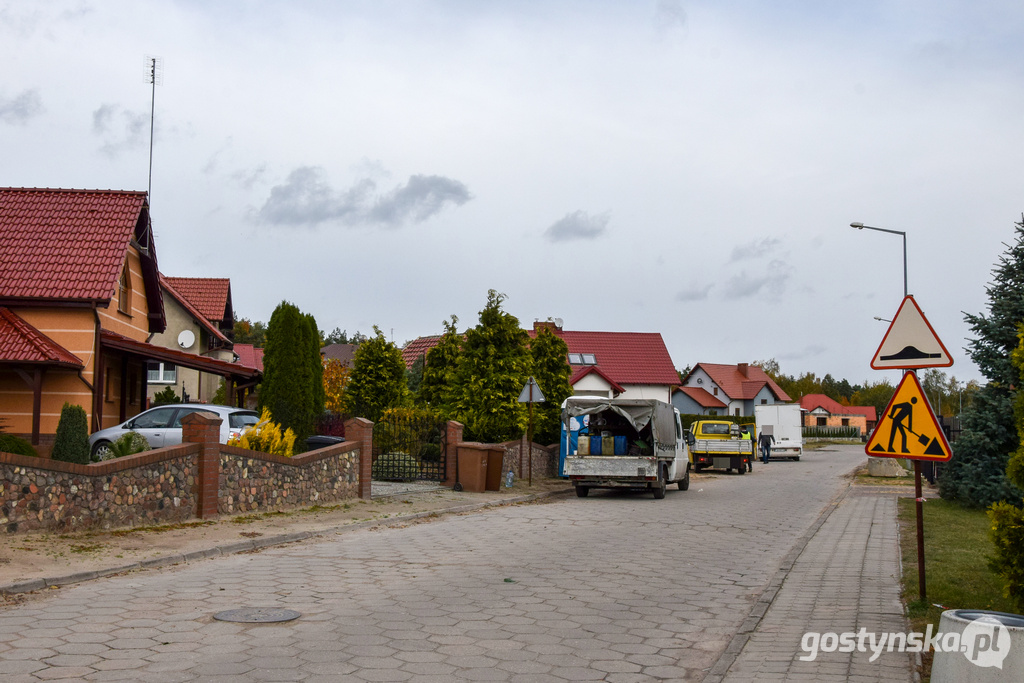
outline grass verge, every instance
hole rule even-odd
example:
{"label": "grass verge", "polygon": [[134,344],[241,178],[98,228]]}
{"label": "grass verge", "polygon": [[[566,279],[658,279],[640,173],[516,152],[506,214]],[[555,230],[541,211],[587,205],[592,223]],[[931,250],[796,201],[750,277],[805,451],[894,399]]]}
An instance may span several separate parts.
{"label": "grass verge", "polygon": [[[990,524],[985,510],[968,509],[941,499],[929,499],[923,506],[925,544],[925,565],[927,600],[922,602],[919,598],[916,517],[914,498],[900,498],[898,504],[903,575],[901,583],[912,631],[924,632],[930,622],[937,631],[941,613],[947,609],[976,609],[1015,612],[1013,604],[1003,594],[1003,580],[987,567],[994,548],[988,534]],[[921,677],[926,681],[930,679],[931,652],[923,656],[925,666]]]}

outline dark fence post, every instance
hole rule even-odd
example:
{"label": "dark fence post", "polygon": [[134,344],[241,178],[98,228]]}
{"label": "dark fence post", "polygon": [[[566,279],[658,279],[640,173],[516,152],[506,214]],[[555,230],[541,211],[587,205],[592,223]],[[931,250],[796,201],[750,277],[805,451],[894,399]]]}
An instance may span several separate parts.
{"label": "dark fence post", "polygon": [[197,488],[197,506],[196,515],[203,520],[218,516],[220,466],[220,447],[219,438],[222,419],[211,413],[195,412],[182,418],[183,442],[199,444]]}
{"label": "dark fence post", "polygon": [[456,421],[449,420],[445,426],[446,433],[445,442],[446,446],[444,455],[445,463],[445,472],[442,485],[450,487],[455,484],[456,461],[458,449],[458,444],[462,441],[463,437],[464,425]]}

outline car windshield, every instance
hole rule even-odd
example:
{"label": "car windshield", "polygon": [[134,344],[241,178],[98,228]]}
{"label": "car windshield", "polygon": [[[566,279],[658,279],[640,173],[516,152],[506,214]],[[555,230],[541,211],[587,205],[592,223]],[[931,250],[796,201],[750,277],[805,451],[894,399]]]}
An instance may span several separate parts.
{"label": "car windshield", "polygon": [[231,428],[238,428],[255,425],[259,420],[259,416],[254,412],[249,411],[245,412],[237,412],[229,415],[229,424]]}

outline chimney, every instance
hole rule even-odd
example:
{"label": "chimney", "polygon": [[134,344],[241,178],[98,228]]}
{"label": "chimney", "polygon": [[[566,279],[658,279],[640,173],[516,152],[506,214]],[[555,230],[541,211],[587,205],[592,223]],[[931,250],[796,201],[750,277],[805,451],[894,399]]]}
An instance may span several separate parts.
{"label": "chimney", "polygon": [[749,367],[748,363],[740,363],[737,365],[737,369],[741,375],[745,378],[749,378]]}
{"label": "chimney", "polygon": [[550,332],[555,333],[560,327],[553,321],[549,320],[547,321],[537,321],[536,319],[533,325],[533,329],[535,333],[539,333],[543,329],[547,328]]}

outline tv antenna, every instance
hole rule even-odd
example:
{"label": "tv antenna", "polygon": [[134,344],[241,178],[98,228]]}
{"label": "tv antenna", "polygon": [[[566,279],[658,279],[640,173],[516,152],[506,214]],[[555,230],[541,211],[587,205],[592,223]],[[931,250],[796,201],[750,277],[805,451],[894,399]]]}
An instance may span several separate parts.
{"label": "tv antenna", "polygon": [[144,60],[145,72],[145,82],[152,85],[151,106],[151,123],[150,138],[149,161],[149,171],[147,195],[151,207],[152,170],[153,160],[153,146],[155,111],[155,89],[157,85],[162,84],[163,78],[163,58],[154,56],[147,55]]}

